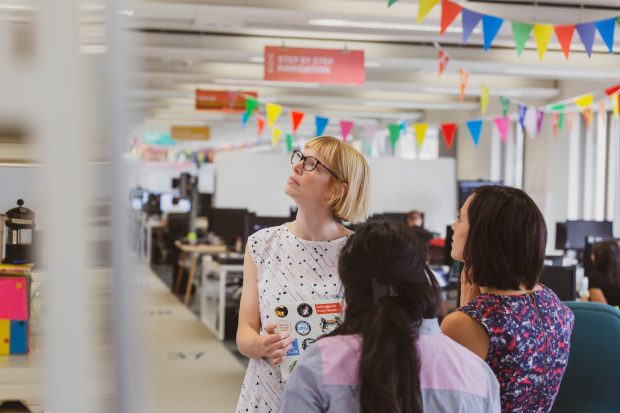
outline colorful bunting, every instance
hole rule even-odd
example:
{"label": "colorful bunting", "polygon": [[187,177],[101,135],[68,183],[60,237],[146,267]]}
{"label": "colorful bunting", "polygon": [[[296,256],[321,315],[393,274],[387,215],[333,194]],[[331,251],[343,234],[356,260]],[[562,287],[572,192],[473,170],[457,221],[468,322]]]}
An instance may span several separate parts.
{"label": "colorful bunting", "polygon": [[485,84],[481,83],[481,101],[480,99],[481,107],[481,114],[484,115],[488,104],[490,92],[490,88],[485,85]]}
{"label": "colorful bunting", "polygon": [[441,22],[440,35],[444,35],[447,28],[455,19],[460,13],[462,8],[459,4],[454,3],[448,0],[442,0],[441,6],[442,10],[441,15]]}
{"label": "colorful bunting", "polygon": [[439,49],[438,52],[438,75],[441,76],[445,69],[450,59],[448,54],[446,53],[441,49]]}
{"label": "colorful bunting", "polygon": [[282,106],[272,103],[266,103],[266,108],[268,124],[269,127],[274,127],[276,121],[280,114],[282,110]]}
{"label": "colorful bunting", "polygon": [[293,149],[293,136],[291,133],[287,133],[286,136],[287,153],[291,153]]}
{"label": "colorful bunting", "polygon": [[254,111],[258,108],[259,103],[257,99],[253,97],[249,96],[245,96],[246,113],[248,114],[247,118],[249,119],[249,118]]}
{"label": "colorful bunting", "polygon": [[589,57],[591,57],[595,33],[595,27],[593,23],[585,23],[576,25],[577,32],[582,42]]}
{"label": "colorful bunting", "polygon": [[560,113],[558,112],[554,112],[552,113],[553,131],[553,137],[556,138],[557,138],[559,122]]}
{"label": "colorful bunting", "polygon": [[280,128],[276,127],[274,127],[272,131],[272,146],[274,147],[278,144],[282,131]]}
{"label": "colorful bunting", "polygon": [[363,124],[364,134],[364,136],[371,139],[373,138],[378,129],[378,123],[374,122],[371,122]]}
{"label": "colorful bunting", "polygon": [[567,117],[567,121],[569,129],[569,131],[571,131],[573,126],[574,119],[574,115],[572,112],[568,112],[566,115]]}
{"label": "colorful bunting", "polygon": [[243,113],[242,118],[242,127],[245,128],[249,119],[249,117],[251,114],[251,113],[247,111]]}
{"label": "colorful bunting", "polygon": [[525,130],[525,118],[528,110],[527,106],[523,105],[519,105],[518,107],[519,115],[518,113],[519,119],[519,123],[523,130],[524,128]]}
{"label": "colorful bunting", "polygon": [[397,142],[400,136],[401,130],[401,126],[398,124],[388,124],[388,127],[390,135],[390,141],[392,148],[395,148]]}
{"label": "colorful bunting", "polygon": [[491,45],[502,25],[504,20],[500,18],[488,15],[483,15],[482,21],[484,44],[483,48],[485,52],[489,49]]}
{"label": "colorful bunting", "polygon": [[607,113],[606,108],[604,101],[599,101],[599,106],[598,113],[599,111],[599,116],[601,116],[605,117]]}
{"label": "colorful bunting", "polygon": [[570,53],[570,47],[575,29],[575,25],[564,25],[562,26],[555,26],[554,29],[557,38],[561,46],[563,52],[567,60]]}
{"label": "colorful bunting", "polygon": [[305,113],[300,111],[294,111],[294,110],[290,112],[292,124],[292,133],[297,135],[297,131],[303,118],[304,118]]}
{"label": "colorful bunting", "polygon": [[262,137],[264,129],[265,123],[265,118],[259,115],[257,118],[257,130],[259,138]]}
{"label": "colorful bunting", "polygon": [[500,134],[503,143],[507,143],[507,136],[508,128],[510,120],[508,116],[504,116],[502,117],[496,117],[494,120],[496,126]]}
{"label": "colorful bunting", "polygon": [[620,113],[620,93],[617,93],[614,95],[612,95],[612,102],[613,112],[615,117],[619,117]]}
{"label": "colorful bunting", "polygon": [[611,19],[602,20],[594,23],[595,26],[606,45],[611,55],[613,53],[614,33],[615,26],[616,22],[616,18],[609,18]]}
{"label": "colorful bunting", "polygon": [[354,123],[350,121],[348,121],[342,120],[341,122],[340,120],[341,135],[345,143],[347,141],[353,127]]}
{"label": "colorful bunting", "polygon": [[418,124],[414,124],[414,130],[418,145],[418,149],[421,149],[425,136],[426,131],[428,127],[428,123],[416,123]]}
{"label": "colorful bunting", "polygon": [[544,117],[544,111],[540,110],[537,109],[536,112],[537,118],[536,125],[537,135],[540,134]]}
{"label": "colorful bunting", "polygon": [[469,131],[473,141],[474,141],[475,145],[478,145],[483,124],[483,120],[477,119],[479,120],[471,120],[466,122]]}
{"label": "colorful bunting", "polygon": [[538,54],[540,59],[542,59],[547,49],[548,44],[553,34],[554,30],[552,25],[546,24],[535,24],[533,28],[534,35],[537,45]]}
{"label": "colorful bunting", "polygon": [[421,23],[422,21],[426,16],[439,2],[439,0],[419,0],[418,9],[417,23]]}
{"label": "colorful bunting", "polygon": [[612,87],[605,89],[605,93],[609,96],[610,96],[616,93],[620,92],[620,84],[619,84]]}
{"label": "colorful bunting", "polygon": [[516,49],[518,56],[521,56],[525,46],[533,27],[533,25],[531,24],[516,22],[512,22],[511,26],[512,26],[513,37],[515,42]]}
{"label": "colorful bunting", "polygon": [[453,144],[454,135],[456,128],[456,123],[444,123],[440,125],[440,129],[441,129],[447,149],[451,149]]}
{"label": "colorful bunting", "polygon": [[549,109],[559,113],[558,114],[558,125],[557,125],[559,129],[562,129],[563,125],[564,113],[565,105],[563,104],[556,104],[551,106],[550,105]]}
{"label": "colorful bunting", "polygon": [[404,135],[407,131],[407,124],[406,120],[404,120],[400,122],[401,131]]}
{"label": "colorful bunting", "polygon": [[468,10],[463,8],[461,12],[462,16],[462,42],[465,43],[468,41],[475,27],[481,19],[482,15],[473,11]]}
{"label": "colorful bunting", "polygon": [[396,3],[399,0],[388,0],[388,7],[389,7]]}
{"label": "colorful bunting", "polygon": [[593,102],[593,94],[586,94],[588,95],[583,95],[578,97],[574,100],[576,105],[582,110],[587,107],[591,106]]}
{"label": "colorful bunting", "polygon": [[584,119],[587,127],[589,127],[591,123],[592,116],[592,112],[593,112],[591,107],[587,107],[581,112]]}
{"label": "colorful bunting", "polygon": [[502,108],[502,116],[506,117],[510,107],[510,99],[507,98],[503,96],[500,96],[500,101]]}
{"label": "colorful bunting", "polygon": [[464,100],[465,89],[469,78],[469,73],[466,69],[462,68],[461,68],[459,72],[460,74],[460,101]]}
{"label": "colorful bunting", "polygon": [[322,136],[329,122],[329,118],[325,117],[317,116],[315,117],[316,135],[317,137]]}

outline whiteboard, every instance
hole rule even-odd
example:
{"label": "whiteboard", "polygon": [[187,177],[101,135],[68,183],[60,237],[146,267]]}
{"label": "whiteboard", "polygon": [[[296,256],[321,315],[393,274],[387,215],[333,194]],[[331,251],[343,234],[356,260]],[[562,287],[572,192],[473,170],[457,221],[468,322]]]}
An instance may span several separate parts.
{"label": "whiteboard", "polygon": [[[368,158],[372,176],[372,209],[373,213],[394,212],[406,212],[415,208],[425,212],[426,226],[429,230],[445,234],[445,227],[454,221],[457,212],[455,159],[451,158],[441,158],[434,160],[412,160],[387,158]],[[214,161],[216,181],[214,206],[218,208],[245,208],[262,216],[288,216],[290,207],[295,203],[284,194],[285,183],[291,169],[289,156],[285,154],[255,153],[241,153],[229,152],[217,154]]]}

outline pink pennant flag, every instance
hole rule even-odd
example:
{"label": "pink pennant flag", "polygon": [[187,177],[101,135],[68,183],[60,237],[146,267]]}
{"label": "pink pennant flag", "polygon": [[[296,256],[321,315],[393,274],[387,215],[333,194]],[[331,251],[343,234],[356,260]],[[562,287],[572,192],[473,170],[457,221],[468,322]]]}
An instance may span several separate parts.
{"label": "pink pennant flag", "polygon": [[507,135],[509,123],[509,118],[510,117],[507,116],[503,117],[496,117],[494,120],[496,126],[499,132],[503,143],[505,144],[507,141]]}
{"label": "pink pennant flag", "polygon": [[459,74],[460,72],[460,101],[464,100],[465,89],[469,78],[469,73],[466,69],[462,68],[461,68]]}
{"label": "pink pennant flag", "polygon": [[525,117],[524,122],[525,129],[530,138],[535,138],[537,135],[537,110],[531,110],[534,108],[529,108],[526,113]]}
{"label": "pink pennant flag", "polygon": [[571,131],[573,126],[574,117],[574,113],[573,112],[569,112],[565,115],[567,116],[567,121],[569,129],[569,131]]}
{"label": "pink pennant flag", "polygon": [[554,112],[552,113],[553,131],[553,137],[556,138],[557,138],[558,129],[560,114],[559,112]]}
{"label": "pink pennant flag", "polygon": [[350,121],[346,121],[342,120],[344,121],[340,121],[341,133],[344,142],[347,142],[348,138],[353,127],[354,123]]}
{"label": "pink pennant flag", "polygon": [[446,54],[443,50],[439,49],[438,54],[438,75],[441,76],[445,69],[450,59],[447,53]]}
{"label": "pink pennant flag", "polygon": [[606,116],[606,109],[604,101],[600,100],[602,101],[599,101],[599,116]]}

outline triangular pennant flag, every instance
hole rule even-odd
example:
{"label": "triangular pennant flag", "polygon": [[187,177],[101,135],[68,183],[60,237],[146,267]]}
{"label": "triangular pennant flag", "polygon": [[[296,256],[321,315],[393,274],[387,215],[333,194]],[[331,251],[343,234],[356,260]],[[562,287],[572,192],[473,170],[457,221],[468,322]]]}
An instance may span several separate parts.
{"label": "triangular pennant flag", "polygon": [[515,42],[516,50],[519,57],[524,49],[525,44],[528,39],[532,29],[534,25],[530,24],[517,22],[512,22],[512,27],[513,37]]}
{"label": "triangular pennant flag", "polygon": [[538,135],[536,127],[537,125],[537,111],[533,108],[529,108],[525,116],[524,122],[525,130],[530,138],[534,138]]}
{"label": "triangular pennant flag", "polygon": [[578,97],[574,100],[576,105],[582,110],[587,107],[591,106],[593,102],[593,94],[586,94],[588,95],[583,95]]}
{"label": "triangular pennant flag", "polygon": [[297,131],[301,122],[304,117],[305,113],[300,111],[292,111],[290,112],[292,124],[292,133],[297,135]]}
{"label": "triangular pennant flag", "polygon": [[581,112],[584,119],[587,127],[589,127],[591,123],[592,116],[592,112],[593,112],[591,107],[587,107]]}
{"label": "triangular pennant flag", "polygon": [[617,85],[606,89],[605,88],[605,93],[609,96],[610,96],[618,92],[620,92],[620,84]]}
{"label": "triangular pennant flag", "polygon": [[441,75],[444,71],[450,59],[447,53],[446,54],[443,50],[439,49],[438,54],[438,75],[441,76]]}
{"label": "triangular pennant flag", "polygon": [[258,108],[259,103],[257,99],[253,97],[249,96],[248,95],[245,99],[246,113],[248,114],[247,118],[249,119],[249,118],[254,111]]}
{"label": "triangular pennant flag", "polygon": [[592,46],[594,41],[595,31],[595,27],[593,23],[584,23],[576,25],[576,29],[588,55],[588,57],[591,57],[592,51]]}
{"label": "triangular pennant flag", "polygon": [[[619,117],[620,113],[620,93],[617,93],[614,95],[612,95],[612,102],[613,112],[615,117]],[[614,98],[615,95],[615,99]]]}
{"label": "triangular pennant flag", "polygon": [[272,131],[272,146],[274,147],[278,144],[282,131],[280,128],[276,127],[274,127]]}
{"label": "triangular pennant flag", "polygon": [[447,149],[451,149],[453,144],[454,135],[456,128],[456,123],[444,123],[440,125],[440,129],[441,129]]}
{"label": "triangular pennant flag", "polygon": [[370,139],[374,138],[374,136],[378,129],[378,123],[374,122],[369,122],[371,123],[365,123],[363,126],[364,131],[364,135],[366,139]]}
{"label": "triangular pennant flag", "polygon": [[400,125],[401,129],[401,131],[403,134],[407,132],[407,124],[406,120],[402,120],[404,121],[401,121]]}
{"label": "triangular pennant flag", "polygon": [[555,26],[554,28],[556,36],[562,48],[562,50],[567,60],[570,53],[570,47],[575,29],[575,25],[563,25],[561,26]]}
{"label": "triangular pennant flag", "polygon": [[428,127],[428,123],[416,123],[418,124],[414,124],[414,129],[418,145],[418,149],[421,149],[425,136],[426,131]]}
{"label": "triangular pennant flag", "polygon": [[259,115],[257,118],[257,128],[258,136],[261,137],[262,137],[264,129],[265,123],[265,118]]}
{"label": "triangular pennant flag", "polygon": [[509,123],[509,118],[508,116],[505,116],[501,117],[496,117],[494,120],[496,126],[499,132],[503,143],[505,144],[507,141],[507,135]]}
{"label": "triangular pennant flag", "polygon": [[559,122],[559,118],[560,114],[559,112],[554,112],[552,113],[553,131],[553,137],[556,138],[557,138]]}
{"label": "triangular pennant flag", "polygon": [[354,123],[350,121],[348,121],[342,120],[341,122],[340,120],[341,135],[345,143],[347,141],[353,127]]}
{"label": "triangular pennant flag", "polygon": [[485,84],[481,83],[481,101],[480,99],[481,107],[481,111],[482,115],[484,115],[488,104],[490,92],[490,88],[485,85]]}
{"label": "triangular pennant flag", "polygon": [[600,102],[599,100],[599,106],[598,113],[599,111],[599,116],[604,117],[606,117],[607,113],[605,103],[602,99]]}
{"label": "triangular pennant flag", "polygon": [[439,0],[419,0],[418,9],[417,23],[420,23],[426,16],[439,2]]}
{"label": "triangular pennant flag", "polygon": [[462,68],[461,68],[459,72],[460,74],[460,101],[464,100],[465,89],[469,78],[469,73],[466,69]]}
{"label": "triangular pennant flag", "polygon": [[483,48],[487,52],[491,45],[502,25],[504,20],[500,18],[488,15],[483,15],[482,20],[483,32],[484,44]]}
{"label": "triangular pennant flag", "polygon": [[474,141],[475,145],[478,145],[482,128],[483,122],[483,121],[479,119],[480,120],[471,120],[466,122],[469,131],[473,141]]}
{"label": "triangular pennant flag", "polygon": [[325,117],[317,116],[315,117],[316,135],[317,137],[322,136],[324,132],[329,121],[329,118]]}
{"label": "triangular pennant flag", "polygon": [[502,108],[502,114],[504,117],[507,116],[508,111],[509,111],[510,104],[510,100],[507,98],[503,96],[500,96],[500,101]]}
{"label": "triangular pennant flag", "polygon": [[397,142],[400,136],[401,130],[401,126],[398,124],[388,124],[388,127],[390,135],[390,141],[392,148],[395,148]]}
{"label": "triangular pennant flag", "polygon": [[269,127],[273,127],[282,110],[282,106],[272,103],[267,103],[266,106],[267,117],[268,125]]}
{"label": "triangular pennant flag", "polygon": [[462,9],[462,42],[466,43],[470,37],[475,27],[481,19],[482,15],[467,9]]}
{"label": "triangular pennant flag", "polygon": [[287,152],[291,153],[293,148],[293,136],[291,133],[287,133],[286,136],[286,138]]}
{"label": "triangular pennant flag", "polygon": [[460,5],[448,0],[442,0],[441,9],[441,22],[440,35],[444,35],[447,28],[454,20],[458,15],[461,11],[462,7]]}
{"label": "triangular pennant flag", "polygon": [[388,7],[389,7],[396,3],[399,0],[388,0]]}
{"label": "triangular pennant flag", "polygon": [[544,117],[544,111],[540,110],[537,109],[536,112],[537,118],[536,125],[537,135],[540,134]]}
{"label": "triangular pennant flag", "polygon": [[534,35],[537,45],[538,54],[540,59],[542,59],[547,49],[548,44],[553,34],[554,30],[552,25],[548,24],[535,24],[533,28]]}
{"label": "triangular pennant flag", "polygon": [[242,118],[242,127],[245,128],[248,122],[249,118],[249,117],[251,113],[246,111],[246,112],[243,113]]}
{"label": "triangular pennant flag", "polygon": [[566,114],[567,118],[567,124],[568,122],[569,131],[571,131],[573,126],[574,116],[575,115],[571,112],[569,112]]}
{"label": "triangular pennant flag", "polygon": [[550,106],[550,108],[549,109],[554,111],[559,112],[558,121],[558,128],[561,130],[563,126],[564,112],[565,105],[563,104],[557,104]]}
{"label": "triangular pennant flag", "polygon": [[613,54],[614,32],[616,21],[615,17],[609,19],[603,20],[595,22],[594,24],[600,35],[603,40],[608,48],[609,52]]}
{"label": "triangular pennant flag", "polygon": [[519,105],[518,107],[519,113],[519,123],[524,130],[525,127],[525,118],[528,110],[527,106],[523,105]]}

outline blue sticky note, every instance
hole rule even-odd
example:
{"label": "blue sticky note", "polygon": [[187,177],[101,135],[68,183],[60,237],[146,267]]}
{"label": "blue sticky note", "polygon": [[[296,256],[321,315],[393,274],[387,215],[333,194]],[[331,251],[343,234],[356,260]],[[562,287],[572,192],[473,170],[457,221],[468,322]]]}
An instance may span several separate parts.
{"label": "blue sticky note", "polygon": [[26,321],[15,320],[11,320],[10,325],[10,354],[28,354],[28,322]]}
{"label": "blue sticky note", "polygon": [[295,339],[292,344],[292,345],[291,349],[287,352],[286,356],[299,356],[300,354],[298,342],[298,339]]}

